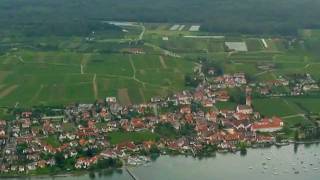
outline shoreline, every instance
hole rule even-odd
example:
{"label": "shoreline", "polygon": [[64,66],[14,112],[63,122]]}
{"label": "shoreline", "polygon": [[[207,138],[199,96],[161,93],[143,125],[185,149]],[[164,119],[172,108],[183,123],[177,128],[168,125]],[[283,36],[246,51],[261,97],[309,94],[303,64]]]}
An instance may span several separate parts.
{"label": "shoreline", "polygon": [[[3,178],[11,179],[16,178],[20,178],[18,179],[25,178],[34,178],[38,179],[66,177],[72,177],[81,176],[89,173],[90,171],[86,169],[85,170],[77,171],[70,171],[70,173],[59,173],[50,175],[50,174],[39,175],[35,174],[27,174],[23,175],[19,174],[15,175],[9,175],[1,174],[0,172],[0,179]],[[306,144],[311,145],[320,143],[320,140],[313,140],[309,141],[289,141],[288,144],[282,145],[276,145],[276,143],[266,146],[253,147],[251,146],[246,149],[253,149],[251,150],[270,148],[274,146],[279,147],[291,145],[301,145]],[[167,156],[184,155],[191,156],[195,158],[198,157],[202,157],[196,155],[196,156],[180,153],[178,154],[159,154],[162,156]],[[130,167],[131,166],[125,165],[121,166],[123,167],[118,168],[100,169],[101,170],[122,170],[126,167]],[[237,152],[241,150],[232,151],[220,152],[217,149],[216,153],[223,154],[231,154]],[[93,170],[96,174],[99,170]],[[131,167],[136,167],[137,166],[133,166]],[[139,166],[141,165],[136,165]]]}

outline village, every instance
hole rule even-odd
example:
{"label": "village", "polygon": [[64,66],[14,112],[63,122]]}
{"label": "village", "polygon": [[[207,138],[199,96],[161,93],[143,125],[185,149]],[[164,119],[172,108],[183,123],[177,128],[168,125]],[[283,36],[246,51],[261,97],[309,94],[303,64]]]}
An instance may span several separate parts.
{"label": "village", "polygon": [[[195,89],[182,91],[167,97],[155,97],[148,103],[126,106],[118,104],[116,97],[109,97],[91,104],[75,104],[69,105],[64,108],[50,108],[43,111],[17,111],[15,120],[0,120],[0,170],[1,174],[36,174],[42,169],[47,169],[51,167],[59,167],[65,171],[75,171],[81,169],[90,169],[100,167],[119,167],[129,165],[138,165],[150,161],[150,157],[154,154],[184,154],[194,156],[209,156],[216,152],[233,152],[240,151],[245,153],[247,147],[262,147],[277,144],[284,145],[289,141],[278,141],[275,136],[284,126],[284,121],[278,116],[263,117],[252,107],[252,87],[248,84],[245,73],[225,74],[208,78],[207,74],[214,75],[216,70],[210,69],[204,74],[201,65],[194,69],[195,77],[201,80]],[[235,87],[244,89],[245,103],[237,105],[235,109],[219,109],[214,105],[218,102],[230,102],[230,96],[226,88],[235,88]],[[106,166],[98,166],[99,162],[106,162],[103,160],[114,160]],[[122,134],[125,138],[118,140],[109,134]],[[133,133],[141,135],[135,139]],[[129,134],[126,140],[125,134]]]}

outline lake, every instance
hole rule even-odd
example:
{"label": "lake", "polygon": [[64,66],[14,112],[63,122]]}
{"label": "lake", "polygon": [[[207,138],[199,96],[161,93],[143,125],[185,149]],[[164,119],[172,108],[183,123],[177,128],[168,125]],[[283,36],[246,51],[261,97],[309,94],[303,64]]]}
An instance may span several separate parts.
{"label": "lake", "polygon": [[[278,148],[273,146],[273,147],[262,149],[248,149],[247,155],[242,156],[238,153],[234,154],[230,153],[222,154],[218,153],[215,157],[201,159],[196,159],[192,157],[178,156],[161,156],[155,161],[148,164],[149,165],[130,168],[139,180],[200,180],[229,180],[233,179],[242,180],[252,179],[267,180],[273,179],[276,180],[320,180],[320,145],[312,144],[314,145],[301,145],[297,146],[291,145]],[[122,171],[122,173],[119,172],[96,174],[95,180],[103,179],[106,180],[130,180],[132,179],[126,171]],[[82,175],[84,176],[70,177],[56,177],[55,180],[90,180],[89,175]],[[53,178],[43,178],[41,179],[48,180]],[[30,178],[31,180],[35,180],[40,178]]]}

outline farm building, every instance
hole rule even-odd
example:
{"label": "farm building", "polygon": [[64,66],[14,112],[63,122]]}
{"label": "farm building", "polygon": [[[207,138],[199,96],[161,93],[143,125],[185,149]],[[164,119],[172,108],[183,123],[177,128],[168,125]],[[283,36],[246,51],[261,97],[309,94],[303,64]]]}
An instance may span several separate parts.
{"label": "farm building", "polygon": [[248,51],[248,50],[247,46],[245,42],[225,42],[225,44],[229,50],[234,51],[239,51],[244,52]]}

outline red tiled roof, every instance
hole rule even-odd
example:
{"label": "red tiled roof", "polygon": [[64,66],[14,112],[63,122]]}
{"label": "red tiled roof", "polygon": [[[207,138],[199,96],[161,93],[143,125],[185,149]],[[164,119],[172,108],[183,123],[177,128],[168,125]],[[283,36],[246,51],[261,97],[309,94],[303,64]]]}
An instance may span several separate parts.
{"label": "red tiled roof", "polygon": [[143,128],[144,126],[144,125],[143,121],[139,118],[135,118],[131,120],[131,125],[135,128]]}
{"label": "red tiled roof", "polygon": [[279,128],[283,126],[283,122],[281,118],[277,117],[273,117],[272,119],[266,118],[263,119],[259,122],[257,122],[252,125],[252,129],[255,130],[263,129],[274,128]]}

